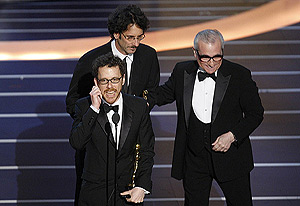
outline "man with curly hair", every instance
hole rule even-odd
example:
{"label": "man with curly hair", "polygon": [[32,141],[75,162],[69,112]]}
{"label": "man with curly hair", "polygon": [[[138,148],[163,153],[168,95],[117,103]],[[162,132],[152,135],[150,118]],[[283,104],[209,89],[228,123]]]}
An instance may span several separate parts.
{"label": "man with curly hair", "polygon": [[[122,92],[141,97],[146,94],[147,94],[146,98],[150,111],[154,105],[154,92],[159,83],[160,77],[160,70],[156,51],[152,47],[140,43],[145,37],[145,33],[149,26],[149,21],[142,10],[135,5],[125,5],[117,8],[108,18],[108,28],[111,38],[109,42],[86,53],[79,60],[73,74],[66,100],[66,108],[68,113],[74,118],[75,112],[75,103],[78,99],[89,95],[89,93],[94,84],[93,81],[93,77],[91,73],[93,60],[102,55],[111,52],[125,62],[126,62],[126,77]],[[84,150],[76,150],[75,159],[75,165],[77,178],[75,200],[75,205],[77,205],[78,197],[82,182],[81,177],[82,175],[85,152]]]}
{"label": "man with curly hair", "polygon": [[[73,148],[79,150],[86,149],[86,155],[84,163],[84,171],[82,176],[83,182],[80,192],[78,206],[113,206],[122,206],[143,203],[145,194],[151,193],[152,181],[151,183],[151,176],[153,164],[154,148],[154,135],[149,113],[149,109],[144,99],[130,95],[121,92],[122,86],[125,82],[125,68],[121,59],[115,56],[111,52],[97,58],[93,63],[92,68],[92,74],[94,78],[94,85],[91,90],[89,96],[80,99],[76,102],[75,111],[75,117],[69,141]],[[139,158],[137,163],[136,162],[136,144],[139,144],[138,154]],[[130,195],[123,198],[119,195]],[[136,169],[135,164],[139,165]],[[128,185],[132,185],[129,189]]]}

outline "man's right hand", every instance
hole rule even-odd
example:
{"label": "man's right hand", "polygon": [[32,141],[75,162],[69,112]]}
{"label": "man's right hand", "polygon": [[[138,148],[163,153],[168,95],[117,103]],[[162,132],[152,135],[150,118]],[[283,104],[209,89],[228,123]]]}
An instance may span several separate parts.
{"label": "man's right hand", "polygon": [[90,94],[91,99],[93,107],[97,108],[98,109],[100,108],[102,95],[100,90],[97,84],[97,80],[98,79],[94,78],[94,84],[95,84],[89,94]]}

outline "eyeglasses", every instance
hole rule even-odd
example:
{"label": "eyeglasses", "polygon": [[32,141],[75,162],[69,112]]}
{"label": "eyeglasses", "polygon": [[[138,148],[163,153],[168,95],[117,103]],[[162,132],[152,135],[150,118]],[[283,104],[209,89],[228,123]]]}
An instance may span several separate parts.
{"label": "eyeglasses", "polygon": [[195,49],[196,52],[198,57],[201,62],[210,62],[211,60],[211,58],[214,62],[218,62],[222,60],[223,59],[223,55],[221,55],[219,54],[212,57],[211,57],[207,55],[200,55],[198,50]]}
{"label": "eyeglasses", "polygon": [[137,40],[138,42],[142,41],[145,37],[145,34],[140,35],[136,37],[134,36],[128,36],[124,34],[121,32],[121,33],[127,41],[133,42],[133,41]]}
{"label": "eyeglasses", "polygon": [[107,79],[105,78],[101,79],[97,79],[97,80],[101,85],[105,85],[109,83],[110,82],[113,84],[118,84],[120,81],[122,77],[122,76],[118,78],[116,77],[115,77],[111,79]]}

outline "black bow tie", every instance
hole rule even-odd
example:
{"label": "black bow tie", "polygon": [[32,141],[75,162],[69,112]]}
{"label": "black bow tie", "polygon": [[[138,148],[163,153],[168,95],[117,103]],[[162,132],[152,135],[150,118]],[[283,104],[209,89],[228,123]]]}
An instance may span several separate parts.
{"label": "black bow tie", "polygon": [[198,72],[198,78],[200,82],[202,81],[206,78],[210,77],[211,78],[215,81],[216,81],[217,76],[216,78],[215,73],[210,74],[202,72]]}
{"label": "black bow tie", "polygon": [[115,111],[113,112],[118,112],[119,105],[111,106],[107,105],[109,104],[104,103],[103,106],[105,112],[107,113],[111,110]]}

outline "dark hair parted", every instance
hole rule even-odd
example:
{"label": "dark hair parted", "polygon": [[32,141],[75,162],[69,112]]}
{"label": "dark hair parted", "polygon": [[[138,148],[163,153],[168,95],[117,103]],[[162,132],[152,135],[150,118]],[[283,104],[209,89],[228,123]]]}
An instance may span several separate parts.
{"label": "dark hair parted", "polygon": [[150,24],[148,19],[144,13],[138,6],[134,5],[124,5],[116,8],[116,9],[113,13],[112,12],[108,18],[108,29],[111,37],[114,38],[113,35],[115,33],[119,33],[126,31],[128,27],[128,25],[133,25],[135,24],[145,32],[149,27],[149,23]]}
{"label": "dark hair parted", "polygon": [[110,67],[114,67],[118,66],[121,74],[123,76],[125,73],[125,66],[122,60],[118,57],[113,55],[112,52],[110,52],[108,53],[100,56],[95,59],[92,64],[92,74],[94,78],[98,78],[98,70],[100,67],[104,67],[106,66]]}

